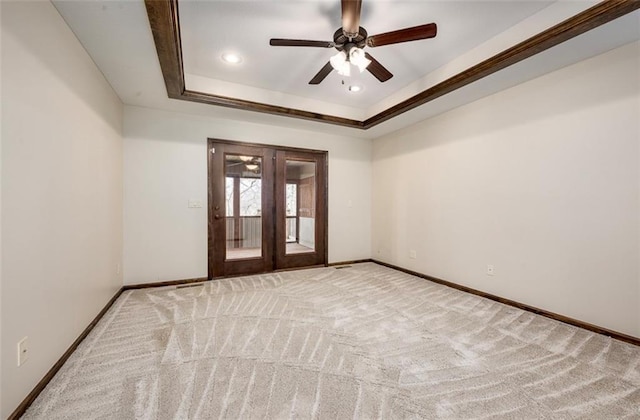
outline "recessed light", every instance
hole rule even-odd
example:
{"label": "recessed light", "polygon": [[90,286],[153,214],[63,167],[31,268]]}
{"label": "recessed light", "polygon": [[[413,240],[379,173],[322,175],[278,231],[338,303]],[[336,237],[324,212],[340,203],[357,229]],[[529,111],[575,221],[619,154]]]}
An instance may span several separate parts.
{"label": "recessed light", "polygon": [[360,92],[362,89],[362,87],[358,85],[350,85],[348,88],[349,91],[352,92]]}
{"label": "recessed light", "polygon": [[224,53],[221,57],[224,62],[230,64],[236,64],[241,63],[242,59],[238,54],[234,53]]}

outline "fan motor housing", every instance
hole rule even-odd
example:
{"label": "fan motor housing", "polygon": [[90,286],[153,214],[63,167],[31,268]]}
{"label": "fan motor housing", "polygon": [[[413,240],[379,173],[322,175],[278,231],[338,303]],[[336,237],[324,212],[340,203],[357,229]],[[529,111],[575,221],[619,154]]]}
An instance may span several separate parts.
{"label": "fan motor housing", "polygon": [[346,36],[342,28],[339,28],[334,34],[334,40],[335,48],[339,51],[345,50],[345,46],[350,45],[354,45],[359,48],[363,48],[366,44],[366,40],[368,36],[367,31],[362,27],[360,27],[357,37],[351,39]]}

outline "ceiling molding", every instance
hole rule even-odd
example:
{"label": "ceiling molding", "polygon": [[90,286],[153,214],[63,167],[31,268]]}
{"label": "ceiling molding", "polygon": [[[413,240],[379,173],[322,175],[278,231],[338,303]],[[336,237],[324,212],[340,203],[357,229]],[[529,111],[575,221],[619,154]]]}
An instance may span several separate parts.
{"label": "ceiling molding", "polygon": [[167,92],[170,98],[303,119],[366,130],[413,109],[537,54],[636,10],[640,8],[640,0],[606,0],[574,16],[435,85],[363,121],[356,120],[291,108],[201,92],[186,90],[185,83],[178,11],[178,0],[145,0],[146,7]]}
{"label": "ceiling molding", "polygon": [[364,129],[362,120],[361,121],[334,116],[280,106],[234,98],[188,90],[184,90],[181,96],[174,99],[179,99],[239,109],[279,115],[316,121],[354,128]]}
{"label": "ceiling molding", "polygon": [[185,83],[183,63],[177,0],[159,1],[145,0],[145,4],[149,21],[151,27],[158,56],[168,95],[170,98],[181,99],[185,89]]}

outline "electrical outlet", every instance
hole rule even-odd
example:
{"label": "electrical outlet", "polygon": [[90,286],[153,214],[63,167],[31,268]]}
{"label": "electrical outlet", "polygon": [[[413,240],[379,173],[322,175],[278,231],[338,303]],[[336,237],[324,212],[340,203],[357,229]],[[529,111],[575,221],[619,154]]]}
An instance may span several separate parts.
{"label": "electrical outlet", "polygon": [[488,265],[487,266],[487,275],[492,276],[494,275],[494,266],[490,264]]}
{"label": "electrical outlet", "polygon": [[28,346],[28,337],[25,337],[17,343],[17,366],[19,367],[23,364],[28,360],[29,353]]}
{"label": "electrical outlet", "polygon": [[409,253],[409,258],[412,259],[416,259],[417,255],[416,251],[414,250],[410,250]]}

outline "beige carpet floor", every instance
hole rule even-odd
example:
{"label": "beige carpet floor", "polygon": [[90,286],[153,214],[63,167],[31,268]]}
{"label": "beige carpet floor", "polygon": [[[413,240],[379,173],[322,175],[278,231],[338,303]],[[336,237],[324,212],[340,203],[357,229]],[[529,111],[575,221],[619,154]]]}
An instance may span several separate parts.
{"label": "beige carpet floor", "polygon": [[516,419],[640,419],[640,348],[367,262],[343,269],[323,268],[207,282],[200,287],[147,289],[125,292],[91,333],[23,417],[27,419],[246,419],[254,418],[299,419],[511,418]]}

